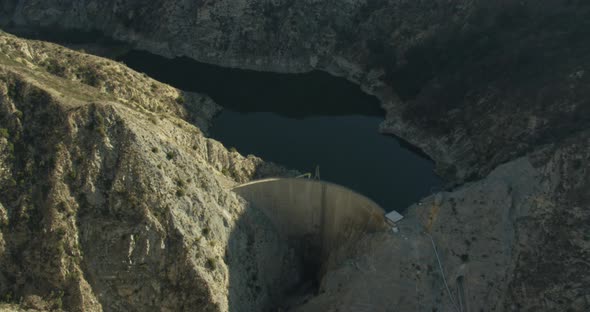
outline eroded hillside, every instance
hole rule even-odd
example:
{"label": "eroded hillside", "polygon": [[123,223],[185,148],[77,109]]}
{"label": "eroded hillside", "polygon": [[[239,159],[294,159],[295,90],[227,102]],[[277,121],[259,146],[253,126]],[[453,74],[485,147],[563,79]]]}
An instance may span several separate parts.
{"label": "eroded hillside", "polygon": [[[205,113],[214,109],[209,99],[196,94],[186,94],[134,72],[115,62],[65,49],[52,44],[24,40],[0,33],[0,173],[0,216],[2,221],[0,240],[0,292],[6,302],[21,302],[23,307],[45,309],[63,308],[70,311],[131,310],[185,310],[197,307],[204,311],[226,311],[229,304],[247,304],[261,309],[270,303],[269,297],[296,280],[279,284],[281,272],[289,274],[298,268],[289,266],[293,253],[265,222],[263,216],[250,209],[227,189],[238,181],[247,181],[253,177],[283,171],[252,156],[248,158],[227,150],[219,143],[204,137],[199,129],[187,121],[186,105],[193,105]],[[273,255],[278,273],[260,271],[259,266],[272,270],[268,253]]]}

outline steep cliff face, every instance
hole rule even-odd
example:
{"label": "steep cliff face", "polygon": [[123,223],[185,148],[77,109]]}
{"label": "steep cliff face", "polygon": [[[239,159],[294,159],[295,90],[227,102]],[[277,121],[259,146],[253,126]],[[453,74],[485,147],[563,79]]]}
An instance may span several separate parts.
{"label": "steep cliff face", "polygon": [[[410,209],[407,222],[400,225],[399,235],[381,234],[368,237],[356,257],[328,274],[322,282],[321,294],[299,308],[303,311],[323,311],[330,307],[346,310],[386,311],[390,309],[425,311],[452,309],[460,304],[482,311],[587,311],[590,305],[588,267],[590,252],[588,146],[589,130],[590,5],[585,1],[402,1],[229,1],[53,1],[20,0],[3,2],[0,24],[19,29],[94,30],[164,56],[185,55],[198,60],[228,66],[286,72],[320,69],[355,81],[380,98],[388,113],[381,130],[403,137],[423,149],[437,161],[440,173],[458,183],[479,179],[452,192],[439,194]],[[188,256],[193,249],[178,243],[192,240],[204,228],[199,217],[194,236],[180,216],[196,203],[217,203],[221,210],[206,210],[204,217],[221,215],[222,207],[243,207],[231,194],[216,186],[200,192],[188,204],[176,196],[175,176],[199,170],[220,184],[225,180],[218,171],[243,163],[248,174],[232,171],[237,180],[249,179],[260,162],[252,158],[245,160],[204,138],[197,146],[197,157],[184,150],[198,135],[183,139],[188,125],[180,123],[183,110],[176,102],[178,91],[170,90],[170,97],[161,99],[170,115],[161,130],[136,116],[150,116],[148,109],[125,96],[108,97],[112,89],[92,93],[92,105],[78,103],[87,88],[77,84],[63,100],[52,94],[53,114],[74,114],[64,108],[77,103],[79,112],[63,122],[51,123],[34,131],[43,135],[40,155],[64,155],[48,174],[69,194],[67,207],[73,206],[93,221],[97,209],[106,209],[102,222],[106,233],[119,233],[110,227],[122,227],[118,242],[114,236],[99,243],[126,259],[149,244],[153,257],[140,252],[151,273],[155,267],[175,267],[171,272],[164,268],[159,280],[132,265],[133,274],[116,276],[124,280],[136,277],[175,286],[158,291],[128,288],[109,283],[108,276],[125,270],[120,261],[106,268],[86,263],[87,269],[71,260],[50,264],[31,257],[58,241],[49,222],[60,215],[57,206],[42,213],[46,230],[41,241],[32,239],[29,230],[3,230],[0,245],[3,256],[24,250],[6,263],[16,266],[25,258],[36,271],[21,278],[17,291],[56,301],[48,289],[64,289],[61,276],[79,267],[84,274],[68,287],[68,300],[113,310],[149,304],[143,299],[159,293],[157,304],[172,310],[186,305],[220,308],[261,307],[265,298],[257,297],[255,292],[266,289],[248,275],[205,271]],[[263,267],[266,249],[247,250],[259,242],[279,246],[280,242],[261,234],[230,241],[226,246],[245,246],[223,263],[255,273]],[[15,194],[25,194],[27,200],[2,194],[5,219],[27,207],[47,207],[48,194],[57,188],[40,185],[29,189],[26,181]],[[151,155],[148,148],[163,138],[185,141],[164,146],[178,146],[176,152],[190,164],[205,164],[179,171],[170,166],[156,179],[159,156]],[[11,151],[37,151],[15,143],[13,124],[0,144],[0,172],[25,172],[36,167],[9,155]],[[102,231],[78,220],[70,225],[80,232],[83,259],[97,259],[101,252],[84,250]],[[122,147],[116,169],[127,174],[111,178],[99,169],[108,166],[109,145]],[[37,71],[28,64],[14,73],[15,56],[2,59],[7,77],[26,77]],[[118,190],[128,188],[142,198],[139,205],[121,210]],[[76,150],[94,161],[81,161],[83,176],[66,179],[77,160]],[[98,112],[108,124],[105,138],[91,131]],[[154,251],[161,237],[168,238],[173,257]],[[62,79],[40,79],[44,88],[83,78]],[[435,241],[449,289],[445,287],[431,241]],[[2,119],[22,121],[14,108],[5,109]],[[43,281],[41,290],[25,290],[33,279]],[[3,107],[21,97],[5,91]],[[0,178],[14,189],[21,186],[19,179]],[[67,251],[76,256],[74,241],[67,235]],[[222,248],[208,248],[202,255],[220,255]],[[247,233],[256,222],[233,226]],[[150,211],[168,205],[164,218]],[[144,162],[139,167],[127,165],[137,158]],[[47,255],[63,260],[52,247]],[[41,245],[21,246],[14,241]],[[12,272],[29,271],[14,266]],[[112,195],[99,196],[95,189]],[[148,88],[135,94],[150,94]]]}
{"label": "steep cliff face", "polygon": [[324,280],[322,293],[296,311],[324,311],[328,308],[355,311],[584,311],[590,307],[590,278],[587,273],[590,264],[585,260],[590,256],[590,240],[587,223],[590,217],[586,192],[590,186],[588,169],[579,167],[580,162],[588,162],[590,155],[588,132],[560,145],[513,161],[499,167],[483,180],[467,184],[452,192],[438,193],[409,208],[407,219],[400,223],[399,233],[371,235],[359,245],[359,255],[343,263],[340,268],[329,273]]}
{"label": "steep cliff face", "polygon": [[[0,33],[0,268],[0,292],[4,301],[19,302],[27,308],[75,310],[79,311],[180,310],[227,311],[229,305],[244,305],[255,310],[266,309],[286,288],[294,286],[300,273],[294,251],[265,221],[264,215],[256,212],[228,190],[238,181],[246,181],[258,175],[285,172],[252,156],[248,158],[227,150],[219,143],[204,137],[200,130],[185,120],[186,110],[179,102],[180,91],[152,80],[115,62],[75,52],[50,44],[23,40]],[[188,98],[196,101],[184,105],[198,105],[200,109],[207,110],[208,99],[192,93]],[[68,63],[67,67],[60,67],[62,60]]]}

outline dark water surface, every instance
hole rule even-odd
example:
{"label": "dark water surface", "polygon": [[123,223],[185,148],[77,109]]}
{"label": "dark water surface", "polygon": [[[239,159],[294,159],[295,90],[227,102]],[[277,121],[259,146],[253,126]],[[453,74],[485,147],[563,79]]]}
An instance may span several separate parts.
{"label": "dark water surface", "polygon": [[277,74],[224,68],[196,62],[187,58],[167,59],[144,52],[132,51],[120,58],[128,66],[180,89],[208,94],[216,102],[226,108],[213,122],[210,132],[212,137],[244,154],[252,154],[303,172],[313,172],[319,164],[322,179],[349,187],[371,198],[382,205],[384,209],[402,211],[410,204],[429,194],[431,190],[440,186],[442,181],[433,173],[433,163],[421,155],[402,147],[394,137],[378,134],[378,127],[385,113],[380,109],[377,99],[362,92],[359,87],[345,80],[320,72],[301,74]]}

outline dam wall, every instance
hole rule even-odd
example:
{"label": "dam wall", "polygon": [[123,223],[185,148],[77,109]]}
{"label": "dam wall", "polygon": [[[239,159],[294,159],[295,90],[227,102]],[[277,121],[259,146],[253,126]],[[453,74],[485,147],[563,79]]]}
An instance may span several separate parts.
{"label": "dam wall", "polygon": [[385,212],[378,204],[366,197],[347,188],[327,182],[314,180],[294,178],[280,178],[259,180],[237,186],[233,190],[244,198],[253,206],[263,211],[278,230],[290,239],[306,241],[309,256],[314,258],[321,265],[323,271],[329,267],[329,263],[354,251],[354,243],[367,232],[373,232],[383,230],[387,228],[384,216]]}

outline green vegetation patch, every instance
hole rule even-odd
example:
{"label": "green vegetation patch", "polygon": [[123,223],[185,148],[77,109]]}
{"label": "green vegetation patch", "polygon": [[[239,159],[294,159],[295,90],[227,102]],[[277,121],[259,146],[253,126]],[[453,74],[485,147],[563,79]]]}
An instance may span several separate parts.
{"label": "green vegetation patch", "polygon": [[8,139],[10,135],[8,129],[4,128],[0,128],[0,138],[4,138]]}

